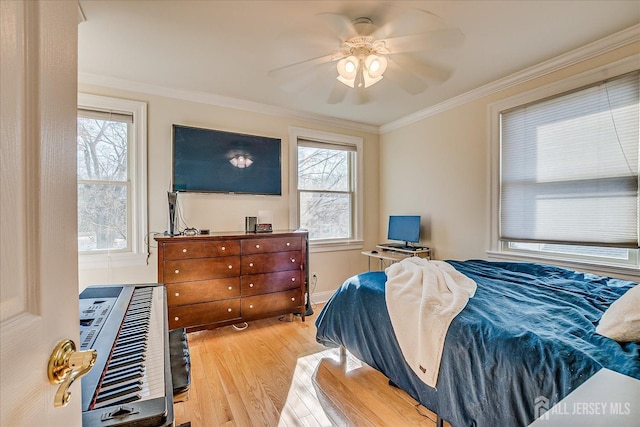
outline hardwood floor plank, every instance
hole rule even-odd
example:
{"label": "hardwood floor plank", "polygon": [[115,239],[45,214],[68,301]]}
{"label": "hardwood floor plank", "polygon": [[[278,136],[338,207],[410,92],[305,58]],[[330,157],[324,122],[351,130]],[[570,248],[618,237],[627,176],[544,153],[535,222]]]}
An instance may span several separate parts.
{"label": "hardwood floor plank", "polygon": [[406,393],[389,385],[385,377],[347,352],[346,358],[341,360],[339,350],[324,347],[315,341],[315,317],[323,307],[318,305],[303,324],[297,316],[293,322],[281,321],[277,318],[265,319],[250,323],[248,328],[242,331],[228,327],[188,334],[192,365],[192,381],[188,401],[174,404],[176,425],[190,420],[192,427],[305,426],[416,426],[435,427],[435,415],[425,408],[420,409],[426,416],[420,415],[415,407],[417,403]]}

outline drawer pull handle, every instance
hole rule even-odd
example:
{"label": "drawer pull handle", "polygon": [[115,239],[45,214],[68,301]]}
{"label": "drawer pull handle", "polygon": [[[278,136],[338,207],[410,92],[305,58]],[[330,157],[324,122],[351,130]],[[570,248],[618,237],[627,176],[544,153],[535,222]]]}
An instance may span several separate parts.
{"label": "drawer pull handle", "polygon": [[177,316],[173,318],[175,319],[173,320],[178,321],[179,319],[179,317]]}
{"label": "drawer pull handle", "polygon": [[188,252],[187,251],[187,248],[183,248],[182,251],[184,253]]}
{"label": "drawer pull handle", "polygon": [[257,247],[255,248],[260,248],[260,245],[258,244],[254,245]]}
{"label": "drawer pull handle", "polygon": [[291,301],[295,301],[295,297],[293,297],[292,296]]}
{"label": "drawer pull handle", "polygon": [[291,278],[291,281],[294,282],[295,282],[295,278]]}
{"label": "drawer pull handle", "polygon": [[228,268],[231,269],[234,267],[231,265],[229,265]]}
{"label": "drawer pull handle", "polygon": [[232,312],[232,308],[228,308],[227,312],[228,310],[228,312]]}
{"label": "drawer pull handle", "polygon": [[176,269],[174,272],[175,274],[179,274],[180,270]]}
{"label": "drawer pull handle", "polygon": [[292,257],[291,262],[293,262],[294,264],[295,260],[294,257],[293,259]]}
{"label": "drawer pull handle", "polygon": [[249,307],[251,310],[253,308],[253,304],[250,304]]}
{"label": "drawer pull handle", "polygon": [[249,287],[253,288],[251,287],[254,287],[254,285],[255,284],[251,283],[250,282]]}
{"label": "drawer pull handle", "polygon": [[177,297],[180,295],[179,292],[176,292],[175,295]]}
{"label": "drawer pull handle", "polygon": [[290,243],[288,242],[287,241],[286,246],[290,246]]}
{"label": "drawer pull handle", "polygon": [[234,288],[232,286],[228,286],[228,289],[231,290]]}
{"label": "drawer pull handle", "polygon": [[250,263],[249,266],[252,267],[255,265],[252,263]]}
{"label": "drawer pull handle", "polygon": [[224,247],[223,245],[221,248],[222,251],[225,251],[226,249],[225,245]]}

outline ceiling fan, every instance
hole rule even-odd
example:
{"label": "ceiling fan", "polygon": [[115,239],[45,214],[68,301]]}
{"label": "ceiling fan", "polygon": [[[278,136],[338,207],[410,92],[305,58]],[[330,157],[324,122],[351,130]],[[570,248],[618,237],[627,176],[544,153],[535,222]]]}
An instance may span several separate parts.
{"label": "ceiling fan", "polygon": [[[409,52],[422,52],[437,48],[455,47],[462,43],[464,36],[460,30],[446,26],[439,17],[429,12],[416,9],[410,9],[399,15],[380,19],[383,24],[378,25],[369,17],[359,17],[352,19],[342,14],[324,13],[318,15],[330,30],[323,36],[332,44],[322,43],[323,46],[334,46],[329,53],[325,51],[320,55],[271,70],[269,74],[273,77],[282,80],[284,90],[298,90],[303,86],[313,84],[316,80],[315,75],[325,79],[328,75],[336,80],[326,102],[332,104],[343,102],[350,89],[355,89],[357,104],[370,102],[369,92],[364,90],[376,84],[386,77],[410,94],[419,94],[428,88],[427,81],[445,82],[451,75],[453,70],[425,61],[418,55],[413,55]],[[297,36],[304,38],[305,34]]]}

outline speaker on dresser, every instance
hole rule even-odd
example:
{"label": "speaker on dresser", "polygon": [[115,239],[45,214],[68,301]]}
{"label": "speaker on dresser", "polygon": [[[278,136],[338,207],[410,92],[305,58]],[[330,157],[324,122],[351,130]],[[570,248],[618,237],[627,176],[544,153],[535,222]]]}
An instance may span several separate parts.
{"label": "speaker on dresser", "polygon": [[168,192],[169,219],[169,231],[164,233],[167,235],[172,236],[180,235],[180,233],[176,232],[176,221],[175,223],[176,217],[177,196],[177,192]]}
{"label": "speaker on dresser", "polygon": [[256,231],[257,221],[257,217],[245,217],[245,231],[248,232],[254,232]]}

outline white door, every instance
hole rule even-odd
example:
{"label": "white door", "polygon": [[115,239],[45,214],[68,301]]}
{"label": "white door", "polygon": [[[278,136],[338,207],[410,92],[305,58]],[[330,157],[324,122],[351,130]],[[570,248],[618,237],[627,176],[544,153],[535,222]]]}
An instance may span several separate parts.
{"label": "white door", "polygon": [[76,160],[77,36],[78,5],[73,1],[0,0],[0,7],[0,322],[0,426],[81,426],[81,397],[79,380],[72,384],[70,405],[63,408],[54,408],[53,401],[57,386],[47,382],[47,367],[50,354],[59,340],[72,339],[78,344],[79,329],[77,261]]}

